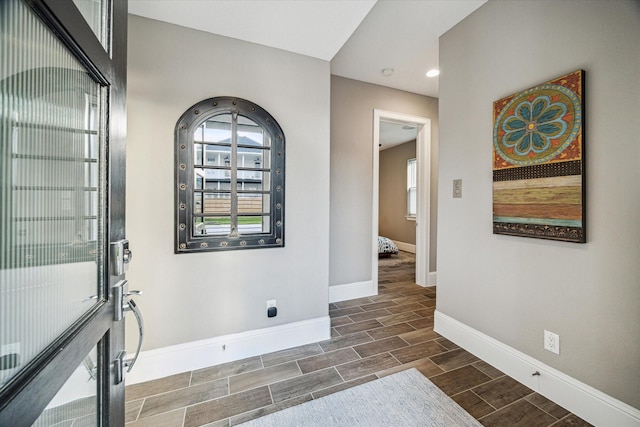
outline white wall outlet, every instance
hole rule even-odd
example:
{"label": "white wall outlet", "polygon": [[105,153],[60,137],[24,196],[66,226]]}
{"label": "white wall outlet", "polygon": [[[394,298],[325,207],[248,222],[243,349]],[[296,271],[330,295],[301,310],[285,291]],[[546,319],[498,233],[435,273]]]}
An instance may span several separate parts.
{"label": "white wall outlet", "polygon": [[545,349],[559,355],[560,353],[560,346],[559,335],[549,331],[544,330],[544,349]]}
{"label": "white wall outlet", "polygon": [[274,299],[270,300],[268,300],[266,301],[266,305],[267,309],[271,307],[276,307],[276,300]]}

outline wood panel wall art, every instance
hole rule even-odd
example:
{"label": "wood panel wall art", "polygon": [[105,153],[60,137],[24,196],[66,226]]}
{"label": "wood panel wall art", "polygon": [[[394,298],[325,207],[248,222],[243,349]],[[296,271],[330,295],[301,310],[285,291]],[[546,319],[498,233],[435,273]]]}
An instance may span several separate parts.
{"label": "wood panel wall art", "polygon": [[493,105],[493,233],[582,243],[586,242],[585,227],[584,118],[584,70],[579,70],[495,101]]}

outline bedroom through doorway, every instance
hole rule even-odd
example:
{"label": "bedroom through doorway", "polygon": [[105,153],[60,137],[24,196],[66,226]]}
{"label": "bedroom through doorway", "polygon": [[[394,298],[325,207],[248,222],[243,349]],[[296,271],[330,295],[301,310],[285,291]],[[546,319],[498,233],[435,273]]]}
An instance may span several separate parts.
{"label": "bedroom through doorway", "polygon": [[[405,276],[407,269],[412,269],[412,281],[422,286],[428,286],[429,211],[430,135],[430,119],[379,110],[374,110],[373,161],[374,176],[373,195],[373,227],[372,274],[374,285],[385,281],[393,268],[398,268],[398,273]],[[393,252],[398,248],[399,254],[386,254],[379,260],[379,252]],[[391,241],[386,241],[380,237],[387,238]]]}

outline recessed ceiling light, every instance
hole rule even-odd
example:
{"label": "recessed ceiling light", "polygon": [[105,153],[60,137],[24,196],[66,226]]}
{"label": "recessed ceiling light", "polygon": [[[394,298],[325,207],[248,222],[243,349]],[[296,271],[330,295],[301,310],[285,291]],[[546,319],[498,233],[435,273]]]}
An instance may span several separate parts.
{"label": "recessed ceiling light", "polygon": [[433,70],[429,70],[426,74],[427,77],[435,77],[439,75],[440,73],[441,72],[437,69],[431,69]]}
{"label": "recessed ceiling light", "polygon": [[392,68],[386,68],[381,71],[381,74],[386,77],[390,76],[394,73],[394,69]]}

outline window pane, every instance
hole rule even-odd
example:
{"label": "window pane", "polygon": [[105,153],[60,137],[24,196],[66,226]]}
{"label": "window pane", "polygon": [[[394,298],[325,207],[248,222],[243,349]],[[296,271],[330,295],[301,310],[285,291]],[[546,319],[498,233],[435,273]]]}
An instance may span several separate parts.
{"label": "window pane", "polygon": [[230,224],[232,219],[228,216],[218,216],[214,217],[194,217],[194,237],[205,235],[228,235],[231,230]]}
{"label": "window pane", "polygon": [[231,148],[230,146],[211,144],[207,144],[205,147],[206,156],[205,154],[204,164],[214,166],[223,166],[230,167],[230,154]]}
{"label": "window pane", "polygon": [[194,165],[202,165],[203,155],[202,156],[203,151],[203,147],[202,144],[196,144],[198,143],[194,144]]}
{"label": "window pane", "polygon": [[259,169],[269,168],[269,160],[270,150],[248,148],[238,147],[238,167],[244,168]]}
{"label": "window pane", "polygon": [[270,213],[270,199],[269,194],[242,193],[238,195],[238,215],[244,215],[258,213]]}
{"label": "window pane", "polygon": [[98,394],[98,383],[97,379],[100,373],[96,367],[98,350],[96,345],[65,383],[43,412],[31,427],[68,426],[93,426],[98,425],[98,407],[99,403]]}
{"label": "window pane", "polygon": [[231,122],[232,118],[231,114],[220,114],[209,119],[199,128],[200,134],[199,134],[202,139],[198,139],[198,131],[196,131],[196,135],[194,135],[194,141],[200,141],[214,143],[220,143],[231,144]]}
{"label": "window pane", "polygon": [[417,166],[416,159],[411,159],[407,161],[407,188],[416,187],[417,177]]}
{"label": "window pane", "polygon": [[238,218],[238,233],[242,235],[261,233],[270,233],[270,216],[242,216]]}
{"label": "window pane", "polygon": [[417,196],[416,189],[415,187],[408,189],[407,196],[407,215],[411,216],[415,216],[417,211]]}
{"label": "window pane", "polygon": [[238,177],[237,188],[238,190],[261,191],[263,190],[266,191],[270,190],[269,183],[269,172],[245,171],[238,171]]}
{"label": "window pane", "polygon": [[0,89],[0,341],[3,359],[0,371],[0,388],[26,366],[54,340],[85,315],[103,298],[102,238],[104,223],[103,212],[105,163],[104,158],[105,92],[53,33],[46,28],[24,1],[5,1],[1,3],[2,33],[0,47],[4,59]]}
{"label": "window pane", "polygon": [[230,215],[231,211],[231,195],[227,193],[223,193],[219,194],[218,193],[214,194],[204,194],[204,213],[219,214],[225,215]]}
{"label": "window pane", "polygon": [[204,169],[195,169],[194,174],[194,189],[201,190],[205,188],[205,176],[206,174]]}
{"label": "window pane", "polygon": [[407,162],[407,216],[415,216],[417,211],[417,195],[416,191],[417,179],[417,166],[416,159],[409,159]]}
{"label": "window pane", "polygon": [[[226,179],[207,179],[206,185],[206,189],[211,190],[216,190],[229,191],[231,187],[230,186],[230,182],[229,178],[224,178]],[[220,171],[223,172],[227,172],[225,171]]]}
{"label": "window pane", "polygon": [[203,193],[197,192],[195,193],[194,194],[194,199],[193,212],[197,214],[198,213],[203,213],[204,206],[203,201]]}
{"label": "window pane", "polygon": [[270,140],[263,130],[261,126],[256,123],[252,120],[244,116],[238,116],[238,145],[245,145],[251,147],[270,147]]}

